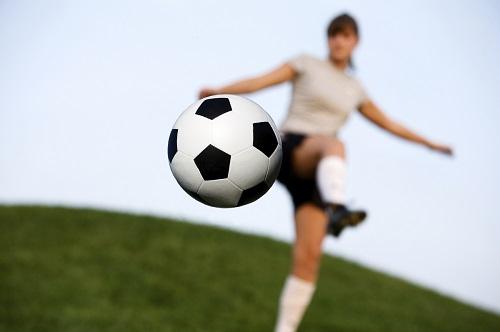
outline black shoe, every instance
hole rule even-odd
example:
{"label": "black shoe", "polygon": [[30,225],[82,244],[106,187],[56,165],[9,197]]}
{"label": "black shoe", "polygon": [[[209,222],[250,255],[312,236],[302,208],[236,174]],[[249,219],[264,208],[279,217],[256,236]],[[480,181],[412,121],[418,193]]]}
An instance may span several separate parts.
{"label": "black shoe", "polygon": [[339,204],[334,204],[332,205],[328,205],[325,210],[327,214],[328,218],[327,233],[331,234],[335,237],[339,237],[344,228],[348,226],[352,227],[357,225],[366,219],[367,215],[365,211],[361,210],[357,210],[351,211],[346,206]]}

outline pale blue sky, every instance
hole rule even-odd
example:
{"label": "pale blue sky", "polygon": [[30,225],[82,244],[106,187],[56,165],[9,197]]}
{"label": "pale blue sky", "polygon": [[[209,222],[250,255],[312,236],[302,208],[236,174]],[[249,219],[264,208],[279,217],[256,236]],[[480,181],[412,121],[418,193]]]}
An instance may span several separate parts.
{"label": "pale blue sky", "polygon": [[[258,202],[241,208],[225,210],[203,206],[186,195],[176,183],[168,167],[166,148],[169,132],[178,114],[194,101],[198,89],[205,85],[217,85],[269,70],[302,51],[326,57],[325,26],[332,16],[346,10],[359,19],[362,41],[355,56],[358,75],[375,101],[389,114],[419,132],[455,147],[457,156],[452,160],[392,138],[355,114],[342,133],[348,149],[349,171],[349,194],[355,205],[369,209],[370,220],[357,230],[346,232],[339,241],[329,238],[325,243],[326,250],[500,312],[500,215],[497,204],[500,194],[499,124],[500,120],[500,5],[494,1],[294,1],[202,1],[4,1],[0,3],[0,201],[84,205],[183,217],[289,241],[293,239],[292,207],[287,193],[279,183]],[[288,83],[250,96],[270,113],[278,124],[284,119],[291,89]]]}

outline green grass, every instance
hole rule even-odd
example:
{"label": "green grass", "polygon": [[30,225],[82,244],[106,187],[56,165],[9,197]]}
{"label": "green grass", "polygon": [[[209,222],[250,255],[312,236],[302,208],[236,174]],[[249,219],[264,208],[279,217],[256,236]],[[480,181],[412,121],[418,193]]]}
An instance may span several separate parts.
{"label": "green grass", "polygon": [[[0,206],[0,331],[202,331],[272,331],[279,294],[290,263],[290,245],[270,239],[238,233],[218,228],[165,219],[92,210],[38,207]],[[317,291],[300,327],[302,331],[500,331],[500,317],[464,304],[401,280],[365,268],[336,257],[324,255]]]}

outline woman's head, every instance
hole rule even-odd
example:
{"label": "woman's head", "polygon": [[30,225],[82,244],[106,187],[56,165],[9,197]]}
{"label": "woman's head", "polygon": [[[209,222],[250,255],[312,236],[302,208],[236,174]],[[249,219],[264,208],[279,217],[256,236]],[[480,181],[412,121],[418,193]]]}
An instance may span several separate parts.
{"label": "woman's head", "polygon": [[347,61],[352,68],[352,60],[351,62],[352,53],[358,42],[359,38],[359,31],[358,26],[354,18],[348,14],[344,13],[332,19],[327,28],[327,34],[330,57],[334,62],[342,62]]}

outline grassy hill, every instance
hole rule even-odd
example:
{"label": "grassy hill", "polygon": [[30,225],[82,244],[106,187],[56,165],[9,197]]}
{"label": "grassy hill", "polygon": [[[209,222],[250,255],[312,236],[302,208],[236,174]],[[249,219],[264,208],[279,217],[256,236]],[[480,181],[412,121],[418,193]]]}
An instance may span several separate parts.
{"label": "grassy hill", "polygon": [[[38,207],[0,206],[0,331],[225,331],[272,331],[280,291],[289,266],[290,245],[266,238],[242,234],[218,228],[198,225],[173,220],[92,210]],[[301,326],[302,331],[500,331],[500,317],[480,310],[403,281],[365,268],[336,257],[325,255],[322,261],[321,275],[315,296]]]}

